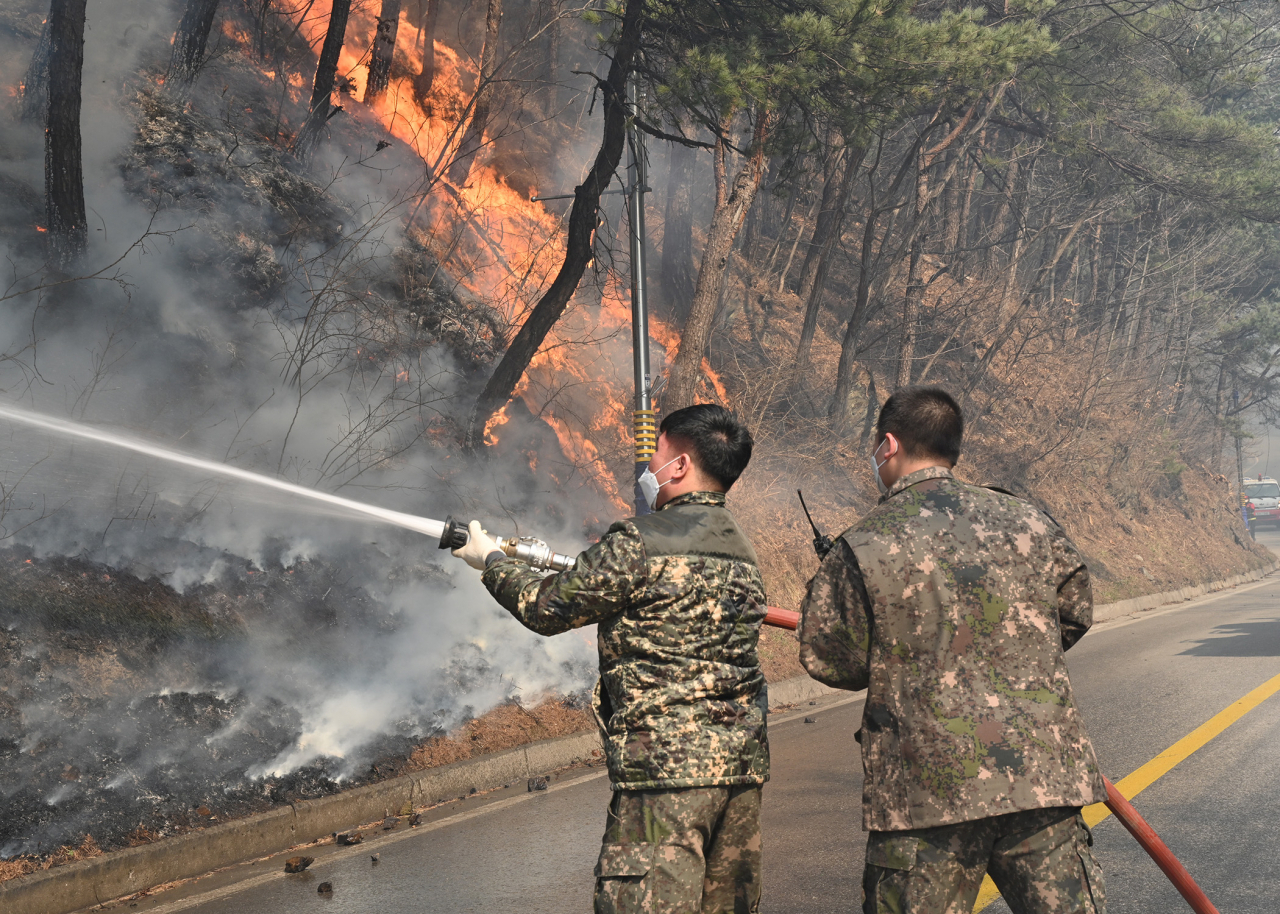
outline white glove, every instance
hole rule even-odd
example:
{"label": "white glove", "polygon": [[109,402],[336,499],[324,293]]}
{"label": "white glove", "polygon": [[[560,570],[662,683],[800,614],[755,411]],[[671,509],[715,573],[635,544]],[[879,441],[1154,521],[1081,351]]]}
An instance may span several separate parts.
{"label": "white glove", "polygon": [[503,554],[496,542],[482,529],[479,521],[472,520],[468,526],[469,538],[467,544],[451,551],[453,555],[464,560],[470,567],[483,571],[486,567],[486,560],[493,553]]}

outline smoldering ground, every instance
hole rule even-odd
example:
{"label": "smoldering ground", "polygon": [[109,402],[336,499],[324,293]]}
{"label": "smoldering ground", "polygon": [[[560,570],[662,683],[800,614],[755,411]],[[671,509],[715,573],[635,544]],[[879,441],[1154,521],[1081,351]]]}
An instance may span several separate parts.
{"label": "smoldering ground", "polygon": [[[542,419],[517,406],[488,460],[470,463],[458,449],[459,427],[501,340],[502,316],[401,227],[424,174],[421,161],[400,144],[379,150],[355,122],[306,170],[266,140],[274,84],[230,43],[216,47],[208,72],[191,98],[170,97],[157,87],[179,11],[164,4],[103,0],[90,5],[85,48],[84,150],[90,250],[71,281],[43,264],[40,125],[20,121],[12,98],[0,117],[0,262],[6,264],[0,331],[0,387],[9,401],[410,513],[483,517],[494,531],[542,534],[562,552],[583,546],[617,511]],[[505,700],[581,692],[593,678],[593,647],[580,633],[545,640],[525,632],[491,601],[472,573],[417,534],[376,526],[147,460],[13,426],[0,425],[0,636],[5,660],[0,686],[0,855],[45,851],[91,832],[103,845],[126,843],[204,820],[195,808],[225,816],[382,775],[414,744]],[[0,3],[0,81],[17,86],[39,33],[43,3]]]}

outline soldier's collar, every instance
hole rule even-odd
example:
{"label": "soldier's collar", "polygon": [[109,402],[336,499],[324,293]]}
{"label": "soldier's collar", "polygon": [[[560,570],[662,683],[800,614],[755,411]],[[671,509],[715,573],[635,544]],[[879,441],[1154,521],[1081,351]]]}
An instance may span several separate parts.
{"label": "soldier's collar", "polygon": [[943,478],[954,478],[953,473],[950,469],[939,466],[935,466],[918,470],[899,479],[880,500],[881,504],[907,488],[930,479]]}
{"label": "soldier's collar", "polygon": [[722,492],[702,491],[695,491],[682,494],[673,498],[662,506],[659,511],[675,506],[690,504],[699,504],[721,506],[726,505],[726,494]]}

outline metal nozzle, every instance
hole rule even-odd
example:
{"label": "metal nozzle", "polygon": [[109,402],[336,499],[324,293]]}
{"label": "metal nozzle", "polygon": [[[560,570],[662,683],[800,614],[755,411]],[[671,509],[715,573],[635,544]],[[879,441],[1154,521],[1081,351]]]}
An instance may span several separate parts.
{"label": "metal nozzle", "polygon": [[[562,571],[572,566],[575,560],[572,556],[556,553],[543,541],[529,537],[495,537],[496,544],[506,555],[526,562],[534,568]],[[456,549],[465,546],[470,539],[467,528],[450,515],[446,517],[439,545],[440,549]]]}
{"label": "metal nozzle", "polygon": [[526,562],[535,568],[563,571],[574,564],[574,557],[556,553],[543,541],[529,537],[520,538],[497,538],[496,542],[506,555]]}
{"label": "metal nozzle", "polygon": [[466,526],[460,526],[454,517],[450,515],[446,517],[439,544],[439,549],[452,549],[464,547],[470,539]]}

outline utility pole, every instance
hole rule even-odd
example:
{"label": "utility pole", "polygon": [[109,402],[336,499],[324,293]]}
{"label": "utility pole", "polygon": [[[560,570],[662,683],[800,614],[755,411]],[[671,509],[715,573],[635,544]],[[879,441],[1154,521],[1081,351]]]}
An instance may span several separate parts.
{"label": "utility pole", "polygon": [[657,440],[656,414],[652,407],[647,304],[645,219],[644,196],[647,191],[647,172],[643,134],[635,124],[642,98],[637,81],[633,75],[628,85],[628,100],[632,118],[628,131],[628,145],[630,156],[628,167],[628,221],[630,241],[634,389],[635,486],[634,503],[637,516],[650,512],[637,481],[647,468],[656,448]]}
{"label": "utility pole", "polygon": [[[643,135],[635,123],[643,97],[636,78],[632,76],[627,83],[628,107],[632,119],[626,131],[629,155],[626,186],[618,190],[604,190],[601,195],[622,193],[626,198],[631,265],[631,280],[634,400],[633,420],[635,447],[633,501],[637,517],[651,512],[639,487],[639,478],[647,468],[656,448],[658,435],[656,413],[652,405],[652,382],[650,369],[646,269],[646,240],[644,196],[648,191],[646,154]],[[573,193],[530,197],[532,203],[574,198]]]}

